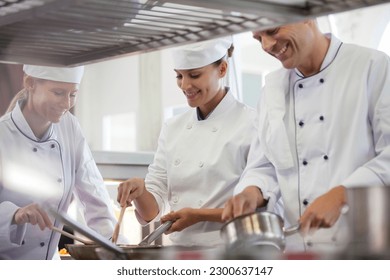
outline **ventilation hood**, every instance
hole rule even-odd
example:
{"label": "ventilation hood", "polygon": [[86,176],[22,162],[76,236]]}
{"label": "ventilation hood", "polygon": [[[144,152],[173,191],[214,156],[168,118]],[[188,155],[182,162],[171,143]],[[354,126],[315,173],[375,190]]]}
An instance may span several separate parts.
{"label": "ventilation hood", "polygon": [[180,0],[161,1],[141,0],[0,0],[0,61],[10,63],[24,63],[57,66],[72,66],[91,63],[125,55],[141,53],[164,48],[257,29],[264,29],[304,19],[390,2],[390,0],[296,0]]}

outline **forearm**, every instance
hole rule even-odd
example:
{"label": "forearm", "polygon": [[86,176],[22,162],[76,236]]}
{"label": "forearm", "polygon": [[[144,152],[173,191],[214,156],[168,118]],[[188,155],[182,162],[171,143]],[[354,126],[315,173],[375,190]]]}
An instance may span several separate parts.
{"label": "forearm", "polygon": [[141,218],[147,222],[151,221],[152,220],[157,216],[159,212],[159,208],[156,200],[154,196],[149,192],[145,190],[143,194],[139,197],[134,200],[134,203],[137,211]]}
{"label": "forearm", "polygon": [[200,208],[202,209],[193,209],[194,212],[194,216],[197,218],[198,222],[206,221],[213,222],[223,222],[221,218],[223,210],[223,208],[206,209]]}

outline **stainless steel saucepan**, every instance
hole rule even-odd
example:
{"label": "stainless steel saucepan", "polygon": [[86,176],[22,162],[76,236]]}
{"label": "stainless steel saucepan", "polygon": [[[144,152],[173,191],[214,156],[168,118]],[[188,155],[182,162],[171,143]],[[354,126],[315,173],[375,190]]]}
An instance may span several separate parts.
{"label": "stainless steel saucepan", "polygon": [[253,248],[255,246],[269,245],[275,247],[282,252],[285,248],[285,237],[288,235],[293,234],[299,231],[299,224],[286,229],[284,227],[284,221],[280,216],[270,211],[272,210],[275,204],[275,198],[271,196],[267,207],[267,211],[251,213],[252,214],[247,214],[237,217],[223,225],[221,229],[221,235],[226,245],[228,250],[244,250]]}

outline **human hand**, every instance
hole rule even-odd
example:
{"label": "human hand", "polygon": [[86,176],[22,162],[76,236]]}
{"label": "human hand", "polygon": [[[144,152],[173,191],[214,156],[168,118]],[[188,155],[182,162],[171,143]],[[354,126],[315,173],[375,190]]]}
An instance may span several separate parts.
{"label": "human hand", "polygon": [[227,201],[223,210],[222,215],[222,221],[228,221],[232,219],[241,215],[250,213],[255,212],[256,208],[263,205],[265,201],[259,188],[255,186],[250,186],[245,188],[242,192],[234,196]]}
{"label": "human hand", "polygon": [[29,223],[33,225],[38,225],[42,231],[46,228],[52,228],[52,223],[48,215],[38,204],[34,203],[28,205],[24,207],[19,208],[14,214],[13,223],[18,225],[22,225],[26,223]]}
{"label": "human hand", "polygon": [[163,223],[167,221],[173,221],[173,223],[169,229],[164,233],[168,234],[178,231],[179,232],[188,227],[199,222],[198,216],[195,211],[198,209],[188,208],[184,208],[177,211],[173,211],[161,217],[161,223]]}
{"label": "human hand", "polygon": [[137,198],[143,194],[145,190],[145,186],[144,179],[140,178],[131,178],[119,184],[118,189],[117,200],[121,207],[125,207],[130,206],[132,205],[132,201]]}
{"label": "human hand", "polygon": [[338,219],[341,213],[341,211],[346,202],[346,194],[344,186],[337,186],[326,193],[320,196],[311,203],[307,208],[300,219],[300,226],[302,235],[312,234],[320,228],[328,228],[334,225]]}

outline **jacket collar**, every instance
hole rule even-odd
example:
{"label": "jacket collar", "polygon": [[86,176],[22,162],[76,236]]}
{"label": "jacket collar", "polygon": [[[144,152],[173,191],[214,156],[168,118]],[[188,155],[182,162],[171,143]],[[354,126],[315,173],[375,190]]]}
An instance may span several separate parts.
{"label": "jacket collar", "polygon": [[230,91],[229,87],[226,87],[226,93],[222,100],[220,102],[213,111],[209,113],[209,114],[205,119],[201,119],[199,115],[199,110],[200,109],[196,108],[196,118],[198,121],[215,119],[216,118],[224,112],[226,112],[229,107],[233,104],[234,104],[235,99],[233,95],[230,92]]}
{"label": "jacket collar", "polygon": [[[334,60],[335,59],[342,44],[342,43],[337,37],[332,34],[328,34],[330,33],[324,35],[330,38],[330,44],[328,50],[324,59],[321,65],[320,71],[322,71],[328,67]],[[304,77],[304,76],[296,67],[295,70],[296,74],[300,76],[300,77]]]}
{"label": "jacket collar", "polygon": [[36,142],[44,142],[48,140],[49,140],[52,135],[53,131],[53,124],[50,125],[50,126],[44,135],[41,139],[37,138],[34,134],[26,120],[22,112],[21,107],[23,100],[21,100],[17,102],[15,107],[11,113],[11,118],[17,129],[26,137]]}

